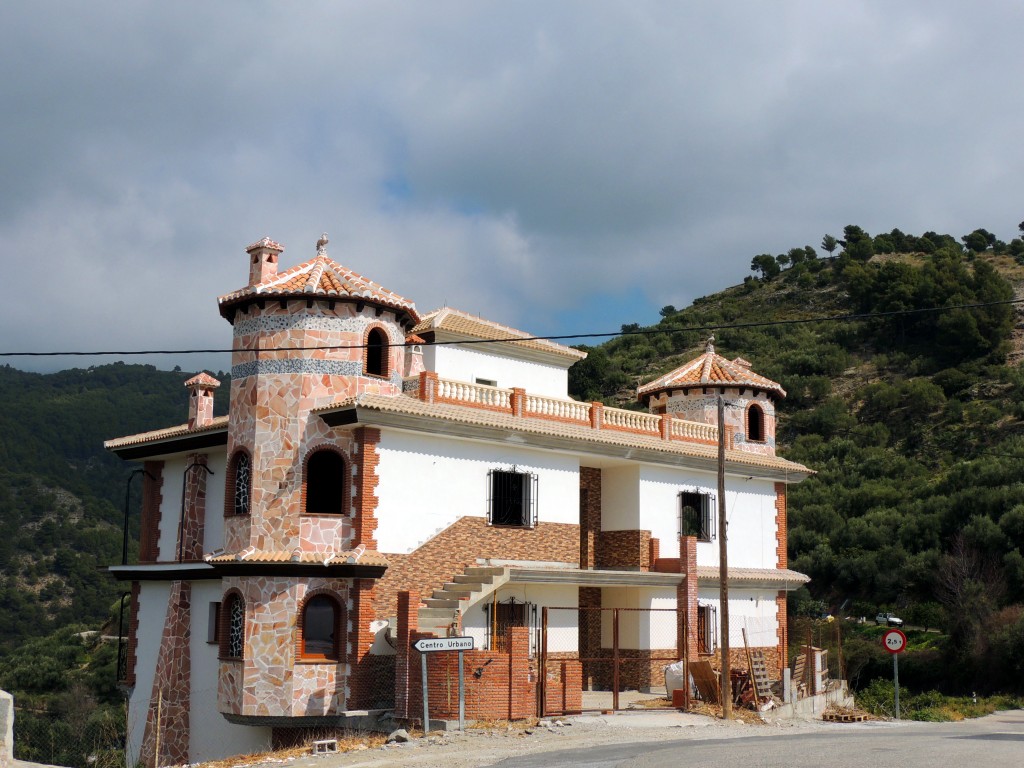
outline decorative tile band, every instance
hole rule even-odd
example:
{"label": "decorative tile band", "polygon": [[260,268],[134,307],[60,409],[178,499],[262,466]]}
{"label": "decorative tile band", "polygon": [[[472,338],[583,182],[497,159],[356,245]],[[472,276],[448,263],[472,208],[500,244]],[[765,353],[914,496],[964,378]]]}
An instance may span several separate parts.
{"label": "decorative tile band", "polygon": [[320,315],[290,314],[274,314],[241,320],[234,325],[233,334],[236,337],[259,333],[275,332],[297,330],[330,331],[361,333],[370,321],[367,317],[336,317]]}
{"label": "decorative tile band", "polygon": [[[239,380],[255,375],[296,374],[307,374],[341,376],[362,376],[363,366],[361,361],[326,360],[320,359],[296,359],[265,359],[250,361],[232,366],[231,375],[233,380]],[[390,378],[389,382],[399,388],[402,384],[402,377],[396,372]]]}

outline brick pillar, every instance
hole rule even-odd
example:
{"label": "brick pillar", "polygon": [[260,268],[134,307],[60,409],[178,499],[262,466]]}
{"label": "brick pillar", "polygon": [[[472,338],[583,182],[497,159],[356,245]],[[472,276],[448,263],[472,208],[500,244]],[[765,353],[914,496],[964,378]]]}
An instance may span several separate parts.
{"label": "brick pillar", "polygon": [[660,539],[652,537],[649,541],[649,570],[655,570],[657,562],[660,558]]}
{"label": "brick pillar", "polygon": [[788,620],[787,597],[785,591],[779,590],[776,597],[777,611],[777,633],[779,648],[779,659],[780,665],[779,672],[780,680],[784,672],[784,670],[788,665]]}
{"label": "brick pillar", "polygon": [[379,462],[377,447],[380,441],[381,434],[379,429],[367,427],[358,427],[355,432],[358,453],[357,458],[355,500],[355,516],[353,522],[353,547],[361,545],[370,550],[376,550],[377,544],[374,534],[377,525],[376,512],[378,500],[375,489],[378,483],[377,469]]}
{"label": "brick pillar", "polygon": [[[686,623],[688,630],[686,634],[686,651],[689,659],[696,660],[698,652],[697,635],[697,621],[698,589],[696,568],[697,564],[697,538],[693,536],[685,536],[680,538],[680,571],[685,577],[685,581],[677,589],[677,602],[679,609],[685,611]],[[682,637],[682,631],[678,635]]]}
{"label": "brick pillar", "polygon": [[159,544],[161,517],[163,474],[164,461],[148,461],[143,464],[147,474],[143,474],[142,508],[140,532],[139,563],[155,563],[159,558]]}
{"label": "brick pillar", "polygon": [[417,654],[411,650],[412,635],[418,628],[418,608],[420,600],[418,591],[400,591],[398,595],[397,622],[397,638],[395,682],[395,713],[398,718],[412,719],[416,716],[413,710],[417,701],[422,707],[422,698],[418,695],[414,695],[413,684],[419,684],[418,671],[414,679],[412,664]]}
{"label": "brick pillar", "polygon": [[136,683],[137,649],[138,647],[139,613],[141,586],[140,582],[134,581],[131,586],[131,593],[129,605],[130,616],[129,620],[126,653],[126,669],[125,684],[133,688]]}
{"label": "brick pillar", "polygon": [[580,569],[593,569],[596,564],[596,556],[597,544],[601,529],[601,483],[602,477],[600,468],[580,467]]}
{"label": "brick pillar", "polygon": [[603,412],[604,404],[596,401],[591,403],[590,416],[590,427],[596,430],[600,430],[603,425]]}
{"label": "brick pillar", "polygon": [[355,579],[350,592],[352,607],[349,618],[351,628],[349,634],[349,692],[348,709],[373,708],[373,703],[381,699],[380,692],[375,690],[377,671],[374,665],[375,658],[369,652],[374,640],[369,624],[374,620],[373,603],[374,580],[370,579]]}
{"label": "brick pillar", "polygon": [[179,546],[182,560],[194,562],[202,559],[205,522],[206,502],[207,471],[203,469],[207,464],[207,456],[203,454],[191,454],[186,457],[186,465],[192,467],[187,472],[185,480],[185,495],[181,536]]}
{"label": "brick pillar", "polygon": [[526,403],[526,392],[524,388],[513,388],[511,398],[512,415],[520,417],[524,415]]}
{"label": "brick pillar", "polygon": [[[190,616],[191,582],[176,581],[172,583],[158,655],[141,748],[139,762],[148,768],[189,763],[190,711]],[[160,711],[160,755],[155,754],[158,703]]]}
{"label": "brick pillar", "polygon": [[[583,659],[594,659],[601,656],[601,609],[602,602],[601,589],[597,587],[579,587],[578,639],[579,657]],[[584,689],[593,690],[600,687],[603,682],[600,677],[600,662],[584,661],[582,671],[582,684]]]}
{"label": "brick pillar", "polygon": [[508,639],[510,671],[509,698],[509,710],[508,717],[513,720],[524,719],[536,715],[536,681],[532,679],[530,668],[529,647],[529,637],[530,629],[526,627],[510,627]]}
{"label": "brick pillar", "polygon": [[671,440],[671,425],[672,415],[665,413],[660,415],[660,419],[659,426],[661,439],[666,441]]}
{"label": "brick pillar", "polygon": [[787,497],[787,484],[781,483],[775,483],[776,499],[775,505],[776,513],[775,523],[776,527],[776,542],[777,568],[788,568],[788,555],[787,551],[788,543]]}
{"label": "brick pillar", "polygon": [[433,371],[422,371],[419,376],[419,399],[425,402],[432,403],[435,401],[437,390],[438,374]]}

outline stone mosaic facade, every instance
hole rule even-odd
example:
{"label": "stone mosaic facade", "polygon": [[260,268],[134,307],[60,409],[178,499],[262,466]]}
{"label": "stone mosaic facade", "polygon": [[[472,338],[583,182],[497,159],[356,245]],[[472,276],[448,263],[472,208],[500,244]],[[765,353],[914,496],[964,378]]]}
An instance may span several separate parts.
{"label": "stone mosaic facade", "polygon": [[342,646],[343,658],[339,661],[308,662],[298,658],[298,617],[307,595],[326,594],[335,599],[343,608],[343,626],[351,630],[349,619],[352,607],[350,598],[351,580],[260,576],[224,578],[223,582],[225,593],[237,589],[245,603],[245,646],[243,660],[222,659],[219,666],[218,699],[221,711],[244,716],[321,716],[346,711],[348,671],[348,638]]}
{"label": "stone mosaic facade", "polygon": [[[728,389],[723,392],[726,401],[725,416],[726,426],[732,428],[732,449],[769,456],[775,456],[776,413],[774,400],[764,392],[755,393],[750,390]],[[717,424],[718,395],[713,389],[707,394],[673,392],[664,402],[665,411],[684,420],[708,424]],[[760,441],[747,440],[748,427],[747,416],[751,404],[755,404],[762,409],[764,439]]]}

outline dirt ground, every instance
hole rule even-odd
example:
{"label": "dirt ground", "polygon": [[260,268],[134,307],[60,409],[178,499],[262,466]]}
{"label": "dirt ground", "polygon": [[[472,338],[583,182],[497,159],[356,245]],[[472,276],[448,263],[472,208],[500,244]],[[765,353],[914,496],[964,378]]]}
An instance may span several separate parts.
{"label": "dirt ground", "polygon": [[887,725],[882,723],[840,725],[814,720],[787,720],[760,722],[752,712],[742,720],[731,721],[668,709],[638,709],[610,714],[598,714],[548,719],[531,725],[496,723],[485,727],[471,726],[465,731],[433,732],[425,738],[414,738],[404,743],[368,746],[348,752],[318,756],[304,755],[292,757],[268,756],[264,760],[232,761],[232,768],[247,766],[267,767],[285,765],[289,768],[384,768],[390,766],[444,766],[448,768],[474,768],[491,765],[509,757],[604,744],[642,741],[646,742],[685,739],[733,738],[813,730],[846,729]]}

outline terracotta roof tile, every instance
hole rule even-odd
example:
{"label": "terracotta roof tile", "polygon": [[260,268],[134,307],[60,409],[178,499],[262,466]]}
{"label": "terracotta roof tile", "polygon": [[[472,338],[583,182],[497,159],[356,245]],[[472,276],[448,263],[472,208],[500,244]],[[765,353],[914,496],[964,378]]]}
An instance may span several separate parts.
{"label": "terracotta roof tile", "polygon": [[[755,582],[769,584],[790,584],[795,586],[806,583],[811,580],[809,576],[789,569],[728,567],[728,577],[730,581]],[[719,583],[720,574],[718,566],[697,566],[696,571],[699,582],[708,583]]]}
{"label": "terracotta roof tile", "polygon": [[319,254],[311,260],[274,275],[255,285],[251,285],[219,297],[218,301],[222,314],[226,314],[226,308],[253,297],[317,296],[354,298],[404,311],[410,314],[415,322],[420,321],[414,303],[330,259],[324,254]]}
{"label": "terracotta roof tile", "polygon": [[780,384],[753,372],[748,361],[740,358],[731,361],[715,353],[712,345],[708,343],[704,354],[650,382],[639,387],[637,391],[640,398],[665,390],[690,386],[736,386],[757,389],[785,397],[786,393]]}
{"label": "terracotta roof tile", "polygon": [[424,315],[420,323],[412,329],[412,333],[421,335],[433,331],[444,331],[474,339],[499,341],[505,340],[525,348],[544,351],[575,359],[582,359],[587,356],[585,352],[548,340],[533,338],[526,332],[451,308],[445,307]]}
{"label": "terracotta roof tile", "polygon": [[218,564],[239,562],[258,563],[299,563],[310,564],[317,563],[326,566],[344,564],[377,565],[389,566],[387,559],[380,553],[374,550],[368,550],[361,547],[351,550],[323,552],[258,550],[253,547],[249,547],[238,552],[230,553],[212,553],[205,556],[204,560],[209,563]]}
{"label": "terracotta roof tile", "polygon": [[180,425],[113,439],[104,442],[104,449],[109,450],[117,450],[128,446],[160,441],[165,439],[218,430],[228,428],[228,416],[215,417],[209,424],[201,427],[190,429],[187,423]]}
{"label": "terracotta roof tile", "polygon": [[189,388],[194,387],[201,389],[213,389],[218,388],[222,383],[205,372],[200,373],[184,382],[184,386]]}

